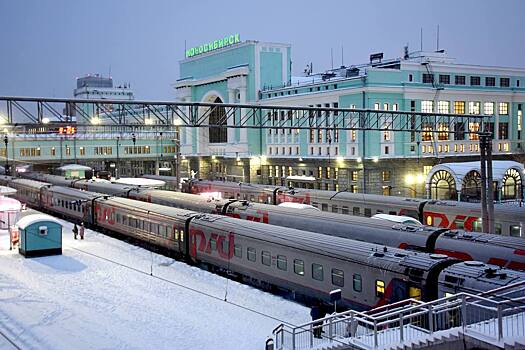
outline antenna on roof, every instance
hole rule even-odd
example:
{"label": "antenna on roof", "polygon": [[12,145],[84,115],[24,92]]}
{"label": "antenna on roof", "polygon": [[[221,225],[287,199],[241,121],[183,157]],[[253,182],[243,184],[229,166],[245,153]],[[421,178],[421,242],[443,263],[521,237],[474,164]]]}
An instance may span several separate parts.
{"label": "antenna on roof", "polygon": [[107,77],[111,78],[111,63],[109,66],[109,76]]}
{"label": "antenna on roof", "polygon": [[342,44],[341,49],[341,66],[344,66],[344,48]]}
{"label": "antenna on roof", "polygon": [[332,71],[334,69],[333,58],[333,51],[332,47],[330,51],[331,55],[331,67]]}
{"label": "antenna on roof", "polygon": [[406,46],[404,46],[404,60],[405,60],[409,59],[409,49],[408,42]]}
{"label": "antenna on roof", "polygon": [[437,39],[436,48],[436,52],[440,51],[439,50],[439,38],[440,34],[439,29],[439,23],[437,26]]}
{"label": "antenna on roof", "polygon": [[421,26],[420,31],[420,51],[423,51],[423,29]]}

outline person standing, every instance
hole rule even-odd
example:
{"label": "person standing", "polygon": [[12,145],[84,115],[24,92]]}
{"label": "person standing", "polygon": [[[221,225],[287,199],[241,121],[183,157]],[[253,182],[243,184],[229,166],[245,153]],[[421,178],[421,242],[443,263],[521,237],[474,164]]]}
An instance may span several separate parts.
{"label": "person standing", "polygon": [[78,228],[76,224],[74,224],[73,231],[72,229],[74,236],[75,241],[77,238],[78,232]]}
{"label": "person standing", "polygon": [[[324,317],[323,308],[321,303],[317,303],[319,304],[313,306],[310,313],[313,322],[320,319]],[[313,325],[313,333],[315,338],[322,338],[321,333],[322,335],[322,322],[315,322]]]}
{"label": "person standing", "polygon": [[81,241],[82,240],[84,239],[84,235],[85,227],[84,229],[84,224],[83,221],[80,225],[79,233]]}

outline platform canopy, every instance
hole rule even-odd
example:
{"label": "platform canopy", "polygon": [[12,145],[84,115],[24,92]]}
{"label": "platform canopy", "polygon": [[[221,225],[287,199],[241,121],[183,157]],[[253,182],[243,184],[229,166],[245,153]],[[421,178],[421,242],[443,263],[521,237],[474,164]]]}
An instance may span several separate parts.
{"label": "platform canopy", "polygon": [[[431,199],[447,199],[454,200],[458,199],[469,200],[476,200],[480,199],[481,185],[481,164],[478,160],[473,162],[449,163],[445,163],[434,166],[428,174],[426,178],[426,188]],[[495,199],[522,199],[522,186],[524,178],[524,168],[523,164],[513,161],[492,161],[493,179],[497,191]]]}
{"label": "platform canopy", "polygon": [[69,165],[65,165],[58,168],[57,169],[61,171],[81,170],[87,171],[85,170],[92,170],[92,168],[87,166],[76,164],[67,164]]}

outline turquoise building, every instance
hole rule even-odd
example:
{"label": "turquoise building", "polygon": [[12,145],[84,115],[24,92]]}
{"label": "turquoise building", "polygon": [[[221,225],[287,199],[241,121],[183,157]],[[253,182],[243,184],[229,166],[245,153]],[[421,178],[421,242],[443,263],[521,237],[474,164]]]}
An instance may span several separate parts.
{"label": "turquoise building", "polygon": [[[405,132],[348,130],[236,129],[226,126],[240,123],[237,115],[229,115],[225,128],[181,128],[181,153],[198,177],[336,190],[410,196],[425,196],[424,179],[436,163],[479,160],[479,142],[477,135],[465,133],[483,129],[493,131],[493,150],[495,159],[515,160],[523,163],[523,109],[525,105],[525,69],[459,64],[444,51],[405,53],[402,58],[383,59],[383,55],[371,55],[370,63],[327,70],[317,74],[310,72],[300,77],[292,76],[291,44],[284,44],[234,40],[232,44],[220,46],[210,43],[207,50],[196,50],[180,62],[180,79],[174,83],[178,102],[248,103],[263,106],[304,106],[320,108],[362,108],[379,110],[488,115],[491,121],[485,123],[428,125],[429,132],[411,132],[410,122]],[[283,111],[274,112],[272,118],[294,118]],[[210,120],[227,111],[219,109],[209,115]],[[377,125],[388,125],[389,121],[384,117]],[[338,117],[333,111],[330,118]]]}
{"label": "turquoise building", "polygon": [[43,214],[31,214],[24,217],[17,222],[20,234],[20,253],[26,257],[36,257],[52,255],[58,255],[62,254],[62,224],[56,218]]}

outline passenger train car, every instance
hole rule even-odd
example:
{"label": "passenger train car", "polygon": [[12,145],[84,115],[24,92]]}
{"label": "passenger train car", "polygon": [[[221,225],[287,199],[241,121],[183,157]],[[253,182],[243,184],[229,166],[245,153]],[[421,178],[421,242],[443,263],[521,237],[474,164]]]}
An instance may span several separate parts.
{"label": "passenger train car", "polygon": [[525,273],[480,263],[471,265],[443,255],[413,252],[309,232],[252,222],[211,214],[205,214],[123,198],[117,198],[102,194],[55,186],[46,183],[22,179],[9,180],[9,185],[18,189],[17,195],[19,199],[35,207],[75,221],[83,221],[96,228],[109,231],[166,248],[192,263],[206,267],[215,272],[225,272],[238,279],[269,290],[280,291],[309,303],[319,300],[329,302],[329,292],[335,289],[342,289],[342,303],[345,307],[361,310],[411,297],[423,300],[430,300],[441,297],[446,293],[463,291],[463,285],[479,292],[524,281]]}
{"label": "passenger train car", "polygon": [[[475,203],[407,198],[400,197],[353,193],[342,191],[338,192],[297,188],[289,188],[277,186],[202,180],[191,180],[183,185],[183,191],[189,193],[212,193],[223,198],[234,198],[275,205],[284,202],[297,202],[311,205],[325,211],[350,215],[370,217],[375,214],[380,213],[410,216],[417,219],[424,224],[438,227],[478,232],[482,231],[480,205]],[[525,207],[501,205],[495,205],[495,233],[507,236],[523,237],[525,222]]]}
{"label": "passenger train car", "polygon": [[512,269],[525,270],[525,240],[520,238],[423,226],[416,226],[363,217],[350,216],[314,210],[300,210],[293,208],[256,203],[243,200],[215,200],[206,196],[136,187],[89,180],[67,180],[56,175],[32,174],[43,181],[62,186],[73,187],[89,191],[97,192],[195,211],[224,215],[247,220],[320,233],[399,248],[446,255],[467,261],[476,260]]}

